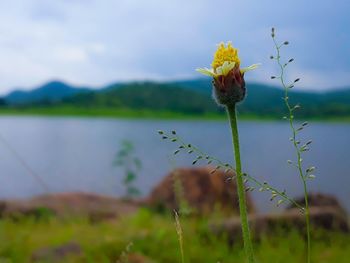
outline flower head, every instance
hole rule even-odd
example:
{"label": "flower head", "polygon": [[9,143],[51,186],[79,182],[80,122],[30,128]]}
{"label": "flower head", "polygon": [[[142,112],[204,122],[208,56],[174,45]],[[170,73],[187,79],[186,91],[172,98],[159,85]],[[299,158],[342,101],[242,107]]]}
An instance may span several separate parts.
{"label": "flower head", "polygon": [[224,43],[220,43],[214,55],[214,58],[210,69],[206,68],[198,68],[197,71],[205,75],[213,77],[213,84],[215,88],[215,92],[216,98],[218,103],[226,105],[229,103],[235,103],[240,101],[244,99],[245,95],[245,90],[244,73],[250,70],[257,68],[260,64],[254,64],[248,67],[240,69],[240,60],[238,56],[238,49],[234,48],[231,42],[229,42],[225,45]]}
{"label": "flower head", "polygon": [[[205,68],[198,68],[197,71],[205,75],[213,77],[217,77],[222,75],[226,76],[233,68],[240,68],[240,60],[238,56],[238,49],[233,47],[231,42],[229,42],[225,45],[222,41],[219,45],[214,55],[213,61],[211,65],[212,67],[211,69]],[[261,64],[254,64],[248,67],[240,69],[241,73],[243,74],[247,71],[252,70],[257,68]]]}
{"label": "flower head", "polygon": [[227,43],[227,48],[223,42],[222,42],[218,45],[218,49],[216,50],[212,64],[212,69],[216,70],[224,65],[224,64],[229,65],[235,65],[239,66],[240,64],[240,60],[238,56],[238,50],[232,46],[232,43],[230,42]]}

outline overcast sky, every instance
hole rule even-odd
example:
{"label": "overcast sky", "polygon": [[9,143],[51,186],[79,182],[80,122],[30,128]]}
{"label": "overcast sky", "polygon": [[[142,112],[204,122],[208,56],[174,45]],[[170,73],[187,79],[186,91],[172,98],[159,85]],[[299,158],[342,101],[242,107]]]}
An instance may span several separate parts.
{"label": "overcast sky", "polygon": [[61,0],[12,0],[0,2],[0,93],[3,94],[17,87],[27,89],[52,79],[59,79],[75,85],[101,86],[115,81],[138,80],[166,80],[199,77],[194,68],[209,66],[218,42],[231,40],[239,49],[242,65],[246,66],[258,62],[263,63],[261,69],[246,74],[247,81],[270,82],[269,77],[277,70],[272,61],[268,59],[273,50],[270,34],[270,27],[275,25],[279,40],[289,40],[291,44],[283,53],[287,59],[294,56],[295,62],[289,71],[289,78],[301,77],[300,87],[307,89],[323,89],[350,86],[350,0],[316,1],[294,0],[246,0],[242,1],[226,0]]}

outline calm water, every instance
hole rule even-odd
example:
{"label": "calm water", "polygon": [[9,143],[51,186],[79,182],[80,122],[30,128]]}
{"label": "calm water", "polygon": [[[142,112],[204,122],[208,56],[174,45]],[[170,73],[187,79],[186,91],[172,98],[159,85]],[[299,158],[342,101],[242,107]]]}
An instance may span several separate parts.
{"label": "calm water", "polygon": [[[176,145],[161,141],[156,133],[157,129],[170,130],[175,129],[186,140],[226,162],[232,161],[231,143],[229,129],[225,122],[201,121],[165,121],[65,118],[27,117],[0,117],[0,135],[46,183],[51,191],[89,191],[107,194],[122,195],[124,190],[120,182],[122,170],[113,167],[112,162],[121,140],[128,139],[134,141],[138,157],[143,161],[143,168],[137,183],[145,195],[171,168],[169,157]],[[286,187],[289,194],[294,196],[301,194],[301,187],[296,172],[285,161],[293,157],[293,149],[289,141],[289,129],[285,122],[260,122],[248,121],[240,123],[240,130],[243,166],[245,171],[280,188]],[[350,124],[324,123],[312,123],[303,133],[304,138],[313,140],[312,150],[304,156],[304,163],[317,166],[316,178],[311,185],[311,190],[335,194],[350,212]],[[1,171],[0,197],[5,198],[32,196],[43,192],[42,188],[18,160],[5,142],[0,139],[0,163]],[[268,203],[268,196],[260,193],[255,193],[254,198],[260,210],[264,212],[277,209]],[[176,159],[176,166],[190,166],[191,160],[180,154]]]}

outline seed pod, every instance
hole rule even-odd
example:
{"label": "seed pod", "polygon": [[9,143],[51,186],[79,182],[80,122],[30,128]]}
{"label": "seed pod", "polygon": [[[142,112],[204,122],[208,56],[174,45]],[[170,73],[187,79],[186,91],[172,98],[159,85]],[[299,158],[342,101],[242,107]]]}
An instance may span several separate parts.
{"label": "seed pod", "polygon": [[270,201],[272,201],[277,197],[277,193],[276,195],[275,193],[271,195]]}
{"label": "seed pod", "polygon": [[316,168],[313,166],[312,166],[306,169],[307,174],[308,173],[309,173],[315,170]]}
{"label": "seed pod", "polygon": [[277,206],[281,205],[281,204],[285,201],[281,199],[281,201],[280,199],[277,203]]}

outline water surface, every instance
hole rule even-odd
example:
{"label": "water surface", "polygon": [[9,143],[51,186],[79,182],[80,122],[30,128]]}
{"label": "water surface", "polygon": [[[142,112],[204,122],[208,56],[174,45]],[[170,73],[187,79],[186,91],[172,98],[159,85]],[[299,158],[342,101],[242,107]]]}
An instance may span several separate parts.
{"label": "water surface", "polygon": [[[89,191],[106,194],[121,195],[125,192],[121,182],[122,170],[111,165],[122,140],[127,139],[133,141],[138,157],[142,160],[143,168],[138,178],[137,185],[145,195],[172,167],[169,158],[176,145],[162,141],[155,131],[160,129],[169,131],[175,129],[186,140],[226,162],[232,162],[233,158],[229,128],[225,121],[171,121],[149,120],[122,120],[116,119],[53,117],[14,117],[0,117],[0,135],[6,142],[0,139],[0,163],[1,171],[0,198],[27,197],[43,193],[43,188],[30,174],[12,151],[13,150],[44,180],[50,191]],[[242,121],[239,125],[243,167],[245,171],[280,188],[285,188],[291,196],[301,195],[301,185],[296,171],[287,164],[286,160],[294,157],[292,144],[288,141],[290,134],[287,123],[277,122]],[[316,179],[310,183],[310,190],[334,194],[339,198],[344,206],[350,211],[350,172],[350,125],[342,123],[313,123],[301,134],[305,140],[313,139],[312,150],[304,155],[304,163],[317,166]],[[276,210],[274,206],[270,205],[266,194],[254,193],[254,198],[260,211],[266,212]],[[176,166],[190,166],[192,161],[186,154],[180,154],[175,160]]]}

